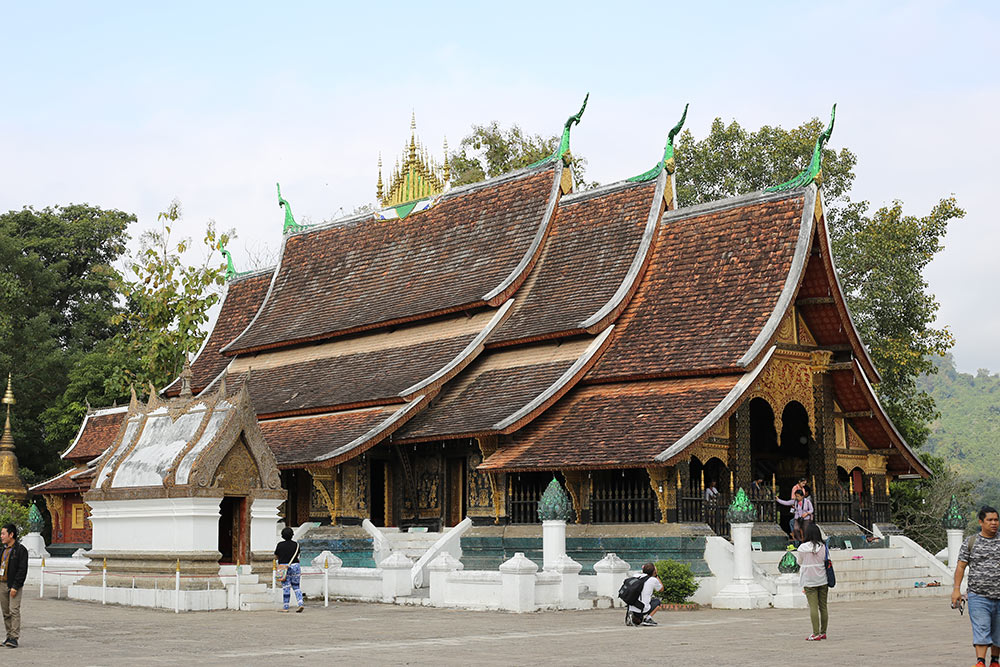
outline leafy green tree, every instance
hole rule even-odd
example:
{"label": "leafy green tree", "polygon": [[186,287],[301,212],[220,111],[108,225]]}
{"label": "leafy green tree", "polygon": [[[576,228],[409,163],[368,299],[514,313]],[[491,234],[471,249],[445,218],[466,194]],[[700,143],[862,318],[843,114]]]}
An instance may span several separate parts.
{"label": "leafy green tree", "polygon": [[204,340],[210,310],[220,299],[220,288],[225,282],[225,264],[218,259],[217,246],[226,245],[233,236],[232,232],[217,233],[214,223],[208,222],[202,241],[206,254],[201,264],[187,265],[182,257],[192,245],[189,239],[171,240],[172,227],[181,216],[179,202],[173,201],[167,211],[159,215],[160,229],[146,231],[140,236],[141,250],[130,266],[131,277],[120,280],[119,288],[129,305],[113,319],[122,329],[113,342],[111,352],[119,361],[105,388],[111,393],[126,391],[130,384],[162,387],[179,375],[186,357],[195,354]]}
{"label": "leafy green tree", "polygon": [[[900,201],[869,214],[869,203],[849,200],[857,157],[848,149],[823,149],[822,185],[837,267],[854,319],[883,379],[876,389],[888,412],[909,443],[918,448],[927,440],[927,424],[936,417],[932,399],[915,385],[920,374],[933,371],[932,356],[944,354],[954,343],[948,330],[932,327],[938,305],[921,274],[939,250],[949,221],[965,216],[953,198],[942,199],[925,217],[905,215]],[[805,167],[812,156],[815,141],[824,126],[816,117],[791,130],[767,126],[751,132],[734,121],[728,125],[716,118],[707,137],[697,141],[689,130],[683,132],[675,150],[679,206],[688,206],[757,190],[789,180]]]}
{"label": "leafy green tree", "polygon": [[27,534],[28,530],[29,507],[18,502],[9,496],[0,494],[0,526],[12,522],[17,527],[19,536]]}
{"label": "leafy green tree", "polygon": [[114,285],[117,274],[113,266],[125,250],[127,226],[136,219],[132,214],[85,205],[73,205],[40,209],[26,208],[0,214],[0,373],[12,372],[17,404],[12,414],[12,425],[23,476],[27,482],[58,471],[57,453],[67,443],[54,444],[47,436],[47,425],[41,416],[64,392],[70,371],[79,359],[90,353],[117,330],[113,320],[119,308]]}
{"label": "leafy green tree", "polygon": [[954,495],[965,515],[970,521],[970,527],[975,524],[972,515],[972,509],[977,506],[973,494],[975,481],[959,474],[940,457],[924,452],[919,457],[933,473],[929,479],[891,482],[890,487],[893,519],[906,535],[934,554],[946,546],[946,535],[942,524],[942,520]]}
{"label": "leafy green tree", "polygon": [[[452,179],[452,185],[457,186],[477,182],[525,167],[554,153],[559,145],[560,136],[527,135],[516,123],[505,129],[496,120],[486,125],[474,125],[470,134],[462,139],[459,150],[449,156]],[[585,181],[586,158],[573,156],[575,187],[584,189],[597,185]]]}

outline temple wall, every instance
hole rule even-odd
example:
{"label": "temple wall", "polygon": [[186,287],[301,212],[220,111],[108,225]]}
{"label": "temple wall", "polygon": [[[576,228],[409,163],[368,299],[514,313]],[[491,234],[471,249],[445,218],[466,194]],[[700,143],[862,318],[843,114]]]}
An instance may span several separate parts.
{"label": "temple wall", "polygon": [[[98,552],[117,551],[196,552],[201,551],[217,551],[219,537],[220,497],[189,497],[185,498],[164,498],[125,500],[92,501],[93,549]],[[275,533],[272,524],[271,537]]]}

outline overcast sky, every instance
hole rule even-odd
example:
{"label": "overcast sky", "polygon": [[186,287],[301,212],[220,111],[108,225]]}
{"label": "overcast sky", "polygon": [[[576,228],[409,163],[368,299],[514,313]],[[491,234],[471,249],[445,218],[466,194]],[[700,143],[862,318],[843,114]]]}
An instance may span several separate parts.
{"label": "overcast sky", "polygon": [[607,183],[642,172],[658,160],[667,131],[689,101],[688,129],[703,137],[716,116],[754,128],[764,124],[792,127],[816,115],[826,121],[831,103],[839,103],[831,148],[849,147],[859,158],[853,197],[879,205],[902,199],[906,213],[924,215],[938,199],[953,194],[969,215],[951,225],[944,249],[926,275],[941,305],[938,320],[956,335],[955,359],[961,370],[1000,369],[999,228],[990,194],[1000,147],[995,119],[1000,103],[1000,14],[995,3],[648,3],[453,3],[278,3],[101,3],[0,2],[4,23],[0,57],[0,210],[84,202],[138,214],[134,237],[177,197],[184,211],[183,233],[197,238],[209,218],[239,234],[231,248],[238,267],[280,245],[283,214],[276,204],[274,184],[278,180],[299,221],[318,222],[373,201],[378,153],[391,165],[408,136],[411,110],[425,145],[439,147],[446,135],[453,147],[476,122],[516,123],[531,133],[556,134],[588,90],[592,96],[583,121],[573,132],[573,151],[588,157],[588,179]]}

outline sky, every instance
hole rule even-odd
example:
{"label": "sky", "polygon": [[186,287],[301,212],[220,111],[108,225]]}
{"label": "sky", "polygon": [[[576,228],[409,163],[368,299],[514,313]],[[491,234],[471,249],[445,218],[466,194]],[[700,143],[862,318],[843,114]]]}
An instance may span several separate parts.
{"label": "sky", "polygon": [[686,127],[702,138],[716,116],[752,129],[767,124],[790,128],[839,106],[830,149],[849,148],[859,157],[852,197],[878,207],[900,199],[907,214],[925,215],[938,200],[953,194],[968,215],[951,223],[943,249],[925,276],[940,305],[937,323],[955,334],[954,358],[961,371],[1000,370],[1000,300],[994,291],[1000,280],[1000,231],[991,195],[1000,140],[993,124],[1000,101],[1000,5],[985,2],[481,3],[214,2],[210,3],[0,2],[4,23],[0,61],[0,211],[82,202],[137,214],[131,237],[157,225],[157,214],[177,198],[185,215],[175,234],[200,238],[209,219],[239,236],[230,246],[238,270],[277,254],[284,215],[277,205],[274,184],[278,181],[299,222],[321,222],[374,201],[378,154],[390,165],[408,140],[411,112],[416,114],[418,135],[428,147],[455,146],[474,124],[515,123],[530,133],[556,135],[588,91],[591,97],[582,123],[572,131],[573,152],[588,158],[587,179],[611,183],[646,170],[659,159],[666,133],[690,102]]}

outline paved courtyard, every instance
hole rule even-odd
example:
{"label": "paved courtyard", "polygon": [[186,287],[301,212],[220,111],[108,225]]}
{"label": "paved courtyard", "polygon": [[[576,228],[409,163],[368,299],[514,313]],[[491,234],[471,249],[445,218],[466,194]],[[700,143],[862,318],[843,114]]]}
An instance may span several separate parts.
{"label": "paved courtyard", "polygon": [[227,612],[174,613],[54,599],[39,600],[29,586],[24,604],[21,649],[0,649],[0,657],[24,665],[157,665],[403,664],[422,665],[626,664],[772,666],[782,664],[949,666],[971,664],[969,619],[948,608],[946,599],[905,599],[831,604],[830,640],[813,643],[803,641],[809,630],[808,612],[801,610],[662,612],[657,628],[625,628],[618,610],[521,614],[478,612],[339,602],[326,609],[313,601],[302,614]]}

